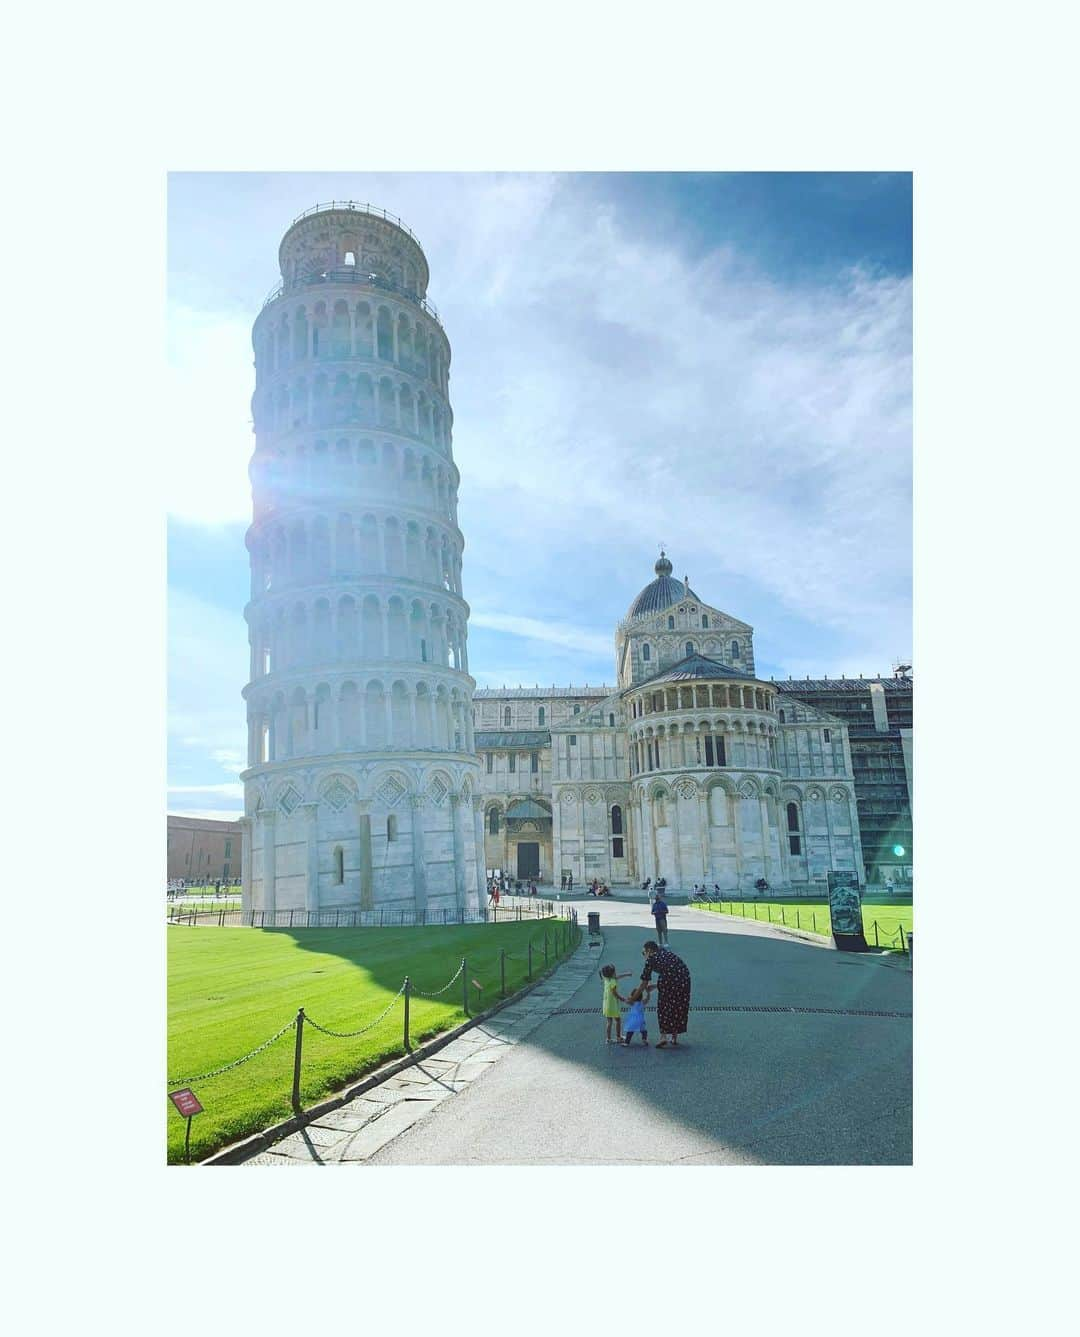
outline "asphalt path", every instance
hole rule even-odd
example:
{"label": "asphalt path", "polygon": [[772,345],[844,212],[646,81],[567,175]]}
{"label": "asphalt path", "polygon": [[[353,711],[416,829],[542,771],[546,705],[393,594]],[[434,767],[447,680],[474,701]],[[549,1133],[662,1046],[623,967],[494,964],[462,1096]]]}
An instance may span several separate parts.
{"label": "asphalt path", "polygon": [[[561,1012],[553,1014],[483,1077],[379,1152],[368,1164],[602,1164],[911,1164],[911,1016],[858,1013],[911,1014],[911,976],[902,959],[850,954],[791,938],[764,925],[686,908],[671,909],[669,946],[688,963],[693,979],[689,1030],[675,1049],[656,1050],[656,1014],[648,1013],[650,1046],[605,1044],[599,975],[592,975]],[[596,962],[634,973],[619,989],[631,988],[643,965],[641,949],[654,924],[646,905],[574,899],[581,915],[599,910],[604,941]]]}

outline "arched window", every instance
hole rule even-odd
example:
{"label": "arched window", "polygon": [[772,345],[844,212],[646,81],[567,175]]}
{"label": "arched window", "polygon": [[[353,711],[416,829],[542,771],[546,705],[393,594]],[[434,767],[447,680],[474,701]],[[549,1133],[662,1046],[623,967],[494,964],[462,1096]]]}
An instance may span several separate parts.
{"label": "arched window", "polygon": [[688,641],[685,644],[685,653],[687,657],[691,656],[694,652],[694,647],[692,642]]}
{"label": "arched window", "polygon": [[615,716],[613,712],[609,714],[609,727],[615,727]]}
{"label": "arched window", "polygon": [[790,853],[797,856],[801,854],[801,842],[798,806],[793,802],[787,804],[786,811]]}
{"label": "arched window", "polygon": [[651,657],[651,648],[649,644],[645,643],[642,648],[642,657],[643,661],[649,661]]}
{"label": "arched window", "polygon": [[785,712],[782,708],[779,712],[779,722],[783,723],[786,722],[786,717]]}
{"label": "arched window", "polygon": [[489,811],[488,830],[491,835],[499,835],[499,813],[498,809],[493,807]]}
{"label": "arched window", "polygon": [[709,625],[708,618],[708,614],[701,614],[701,625],[703,629],[707,629]]}
{"label": "arched window", "polygon": [[503,714],[504,718],[503,719],[504,726],[510,727],[511,723],[511,706],[505,706]]}
{"label": "arched window", "polygon": [[335,885],[342,885],[344,881],[344,856],[342,846],[336,846],[333,852],[334,872],[334,881]]}
{"label": "arched window", "polygon": [[391,814],[387,816],[386,833],[387,842],[393,842],[397,840],[398,836],[398,825],[396,815]]}
{"label": "arched window", "polygon": [[611,833],[614,835],[623,835],[623,822],[621,806],[615,804],[611,810],[610,818],[611,824]]}
{"label": "arched window", "polygon": [[736,639],[731,642],[731,657],[734,661],[740,659],[741,655],[740,644]]}
{"label": "arched window", "polygon": [[538,722],[539,726],[543,726],[545,723],[545,718],[546,714],[545,709],[542,705],[538,710]]}
{"label": "arched window", "polygon": [[675,629],[675,620],[674,616],[669,615],[668,620],[668,629]]}

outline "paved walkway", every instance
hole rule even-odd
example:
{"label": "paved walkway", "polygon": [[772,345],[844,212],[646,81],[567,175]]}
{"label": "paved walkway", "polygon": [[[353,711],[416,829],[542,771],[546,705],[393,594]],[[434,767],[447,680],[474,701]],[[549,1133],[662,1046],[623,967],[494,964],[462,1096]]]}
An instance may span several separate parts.
{"label": "paved walkway", "polygon": [[605,1045],[597,973],[601,959],[639,974],[642,944],[654,923],[645,904],[574,897],[583,921],[588,910],[600,913],[604,947],[583,949],[527,998],[459,1038],[422,1066],[399,1075],[248,1162],[262,1164],[349,1162],[388,1164],[905,1164],[911,1163],[911,977],[902,959],[834,952],[824,939],[800,940],[767,925],[673,906],[669,946],[686,960],[694,977],[690,1031],[676,1050]]}

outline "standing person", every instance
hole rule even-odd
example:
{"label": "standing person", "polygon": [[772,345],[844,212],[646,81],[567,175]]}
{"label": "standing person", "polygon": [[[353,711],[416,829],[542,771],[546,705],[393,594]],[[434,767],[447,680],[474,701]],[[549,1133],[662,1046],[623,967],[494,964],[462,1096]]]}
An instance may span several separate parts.
{"label": "standing person", "polygon": [[645,964],[641,977],[642,984],[650,984],[654,971],[659,976],[658,989],[658,1024],[662,1038],[656,1047],[678,1046],[677,1036],[687,1031],[691,991],[691,978],[689,970],[684,961],[669,950],[650,940],[643,945]]}
{"label": "standing person", "polygon": [[651,908],[655,923],[657,938],[658,943],[666,946],[668,942],[668,932],[667,919],[669,908],[664,898],[663,892],[658,892],[653,901]]}
{"label": "standing person", "polygon": [[571,871],[568,875],[568,891],[572,892],[573,888],[573,875]]}
{"label": "standing person", "polygon": [[618,992],[617,980],[621,978],[628,977],[630,973],[616,974],[614,965],[608,964],[601,968],[600,973],[603,984],[603,993],[602,1012],[605,1019],[605,1033],[606,1043],[612,1043],[612,1021],[615,1025],[615,1043],[621,1043],[621,1024],[620,1001],[626,1001]]}

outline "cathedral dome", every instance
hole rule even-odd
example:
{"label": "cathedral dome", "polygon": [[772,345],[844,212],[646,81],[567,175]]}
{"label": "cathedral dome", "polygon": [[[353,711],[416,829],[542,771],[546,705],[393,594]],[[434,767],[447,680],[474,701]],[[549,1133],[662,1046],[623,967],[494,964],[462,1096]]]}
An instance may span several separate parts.
{"label": "cathedral dome", "polygon": [[661,555],[654,567],[657,578],[645,587],[631,604],[627,617],[631,619],[660,611],[684,598],[693,598],[701,602],[698,596],[684,582],[672,577],[672,563],[661,550]]}

